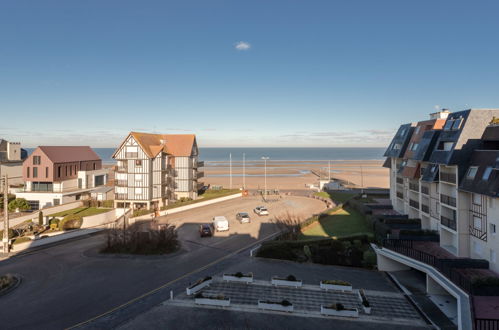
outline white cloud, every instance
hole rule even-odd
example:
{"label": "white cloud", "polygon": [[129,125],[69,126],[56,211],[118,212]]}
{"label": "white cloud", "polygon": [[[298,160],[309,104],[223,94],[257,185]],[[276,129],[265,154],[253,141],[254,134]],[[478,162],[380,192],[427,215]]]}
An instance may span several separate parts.
{"label": "white cloud", "polygon": [[250,49],[251,47],[251,46],[248,42],[240,41],[235,44],[235,49],[236,49],[240,51],[246,51]]}

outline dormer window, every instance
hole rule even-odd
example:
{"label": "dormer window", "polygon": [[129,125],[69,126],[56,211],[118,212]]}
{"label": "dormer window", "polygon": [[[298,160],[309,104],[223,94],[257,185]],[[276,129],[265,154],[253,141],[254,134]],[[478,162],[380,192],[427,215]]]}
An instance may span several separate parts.
{"label": "dormer window", "polygon": [[492,167],[490,166],[488,166],[485,170],[483,175],[482,178],[484,180],[488,180],[492,171]]}
{"label": "dormer window", "polygon": [[454,123],[454,120],[452,119],[448,119],[446,122],[445,127],[444,125],[444,130],[446,131],[451,130]]}
{"label": "dormer window", "polygon": [[459,118],[455,120],[453,125],[452,126],[452,130],[459,130],[461,126],[463,119],[461,116],[460,118]]}
{"label": "dormer window", "polygon": [[469,179],[474,179],[478,169],[478,167],[470,167],[467,173],[466,178]]}
{"label": "dormer window", "polygon": [[412,146],[411,150],[414,151],[416,151],[418,147],[418,143],[414,143]]}

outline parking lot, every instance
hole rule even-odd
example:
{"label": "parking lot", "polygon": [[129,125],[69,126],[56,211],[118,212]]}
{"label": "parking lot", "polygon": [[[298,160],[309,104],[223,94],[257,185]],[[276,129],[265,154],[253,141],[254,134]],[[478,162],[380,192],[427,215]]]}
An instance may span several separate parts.
{"label": "parking lot", "polygon": [[[242,240],[253,241],[270,235],[278,231],[278,229],[274,222],[275,217],[285,217],[288,215],[301,218],[306,218],[325,209],[325,204],[321,201],[304,197],[290,196],[285,196],[278,201],[269,203],[264,203],[261,198],[252,196],[240,198],[207,206],[200,208],[165,216],[158,218],[159,223],[166,223],[174,225],[178,228],[178,232],[183,248],[189,251],[202,247],[210,247],[217,248],[221,245],[226,245],[235,240],[239,241]],[[229,231],[215,232],[213,237],[200,237],[199,228],[200,224],[211,224],[214,216],[225,216],[229,222]],[[249,214],[251,218],[251,222],[242,224],[236,219],[237,212],[245,212]],[[256,206],[266,206],[269,212],[269,216],[259,216],[252,211]]]}

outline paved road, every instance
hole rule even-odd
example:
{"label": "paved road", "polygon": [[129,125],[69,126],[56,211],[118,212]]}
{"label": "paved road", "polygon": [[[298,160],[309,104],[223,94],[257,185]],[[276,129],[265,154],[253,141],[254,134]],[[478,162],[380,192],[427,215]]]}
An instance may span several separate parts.
{"label": "paved road", "polygon": [[[161,219],[178,225],[181,240],[185,243],[185,250],[170,256],[162,257],[141,257],[119,258],[100,256],[97,251],[105,239],[103,234],[71,242],[0,262],[0,273],[15,273],[21,276],[23,282],[16,290],[7,295],[0,297],[0,317],[3,329],[28,329],[32,328],[57,329],[71,326],[100,314],[171,281],[192,273],[183,279],[183,286],[199,277],[196,271],[230,255],[235,251],[264,238],[266,234],[275,232],[276,228],[268,219],[261,219],[240,227],[235,223],[231,223],[232,228],[228,235],[218,236],[206,240],[198,238],[196,223],[208,221],[214,215],[226,215],[230,217],[243,208],[251,208],[261,203],[256,199],[249,198],[233,200],[205,207],[201,210],[191,210]],[[323,202],[301,197],[287,197],[283,201],[269,204],[269,208],[274,214],[288,210],[293,213],[307,212],[314,213],[321,211],[324,207]],[[155,305],[135,306],[145,311]]]}

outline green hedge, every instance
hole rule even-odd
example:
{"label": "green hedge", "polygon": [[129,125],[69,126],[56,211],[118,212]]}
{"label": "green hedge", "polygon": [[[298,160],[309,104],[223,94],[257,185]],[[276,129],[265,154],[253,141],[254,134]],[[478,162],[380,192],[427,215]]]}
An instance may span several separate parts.
{"label": "green hedge", "polygon": [[70,214],[66,216],[65,216],[62,221],[59,222],[59,229],[62,230],[67,230],[78,229],[82,226],[83,218],[77,214]]}
{"label": "green hedge", "polygon": [[132,214],[132,217],[136,217],[153,213],[154,211],[155,210],[145,209],[140,209],[138,210],[134,210]]}

